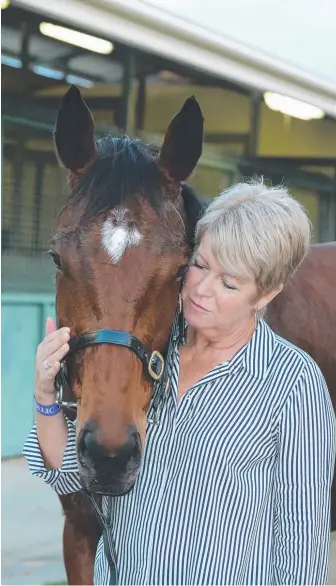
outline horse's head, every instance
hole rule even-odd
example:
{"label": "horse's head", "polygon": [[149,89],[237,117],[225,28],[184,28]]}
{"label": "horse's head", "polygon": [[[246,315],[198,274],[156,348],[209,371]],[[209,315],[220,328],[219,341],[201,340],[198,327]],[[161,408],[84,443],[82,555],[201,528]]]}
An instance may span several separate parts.
{"label": "horse's head", "polygon": [[[194,97],[188,99],[181,110],[169,124],[161,151],[135,139],[106,136],[95,142],[93,119],[77,88],[73,86],[63,98],[58,114],[55,133],[57,155],[64,166],[70,171],[69,182],[71,193],[59,217],[56,231],[51,243],[51,255],[56,266],[57,311],[60,324],[70,326],[72,338],[103,329],[124,331],[137,338],[151,351],[163,352],[168,339],[177,303],[179,284],[179,269],[187,262],[190,251],[187,238],[181,184],[192,172],[201,154],[203,129],[203,118],[198,104]],[[90,490],[115,495],[124,493],[133,486],[140,466],[146,427],[146,412],[150,403],[152,383],[144,361],[127,347],[103,343],[79,349],[67,358],[68,379],[78,405],[77,428],[77,454],[83,485]]]}

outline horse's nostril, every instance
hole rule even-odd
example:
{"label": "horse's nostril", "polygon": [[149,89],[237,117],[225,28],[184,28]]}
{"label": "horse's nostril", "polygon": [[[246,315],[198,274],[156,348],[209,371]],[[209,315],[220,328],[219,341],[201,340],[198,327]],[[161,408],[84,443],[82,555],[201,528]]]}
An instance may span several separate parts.
{"label": "horse's nostril", "polygon": [[139,432],[134,428],[129,429],[128,437],[127,441],[121,446],[117,450],[114,455],[116,457],[122,461],[126,462],[132,458],[137,458],[141,452],[141,441]]}
{"label": "horse's nostril", "polygon": [[84,431],[83,442],[85,446],[85,450],[91,459],[96,460],[103,457],[103,456],[107,456],[107,453],[101,445],[97,441],[95,437],[95,432],[89,431]]}
{"label": "horse's nostril", "polygon": [[109,455],[106,450],[97,440],[96,430],[98,429],[96,422],[89,420],[84,426],[79,435],[77,444],[78,456],[80,463],[88,465],[89,462],[96,462],[100,459]]}
{"label": "horse's nostril", "polygon": [[79,436],[77,445],[78,449],[78,454],[80,461],[87,460],[88,458],[91,460],[95,460],[101,456],[101,447],[96,440],[94,432],[84,427],[81,431]]}

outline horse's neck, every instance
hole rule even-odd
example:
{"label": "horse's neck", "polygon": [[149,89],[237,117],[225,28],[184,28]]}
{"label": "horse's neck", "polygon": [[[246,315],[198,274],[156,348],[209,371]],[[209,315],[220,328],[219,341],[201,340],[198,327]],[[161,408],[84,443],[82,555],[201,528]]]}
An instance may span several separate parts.
{"label": "horse's neck", "polygon": [[194,189],[188,184],[184,183],[182,186],[182,197],[187,226],[187,232],[188,240],[192,249],[194,246],[194,240],[196,225],[198,221],[202,215],[202,212],[207,208],[208,202],[201,200],[197,195]]}

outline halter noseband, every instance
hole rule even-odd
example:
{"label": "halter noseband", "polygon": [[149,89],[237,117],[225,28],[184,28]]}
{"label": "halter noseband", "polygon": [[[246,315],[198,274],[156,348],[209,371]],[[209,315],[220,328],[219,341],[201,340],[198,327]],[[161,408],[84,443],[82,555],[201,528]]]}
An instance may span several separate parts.
{"label": "halter noseband", "polygon": [[[67,369],[66,362],[69,357],[73,356],[80,350],[101,344],[108,344],[122,346],[129,349],[140,359],[146,371],[155,383],[159,382],[162,378],[165,370],[165,361],[161,353],[156,350],[152,351],[137,338],[129,333],[117,330],[101,329],[74,337],[70,339],[69,344],[70,349],[67,355],[61,362],[61,367],[55,378],[56,401],[60,406],[75,409],[77,408],[77,402],[73,401],[68,402],[63,400],[63,394],[65,386],[71,391],[67,375]],[[177,313],[182,316],[182,302],[180,293],[179,293]],[[181,275],[181,288],[186,266],[180,267]]]}

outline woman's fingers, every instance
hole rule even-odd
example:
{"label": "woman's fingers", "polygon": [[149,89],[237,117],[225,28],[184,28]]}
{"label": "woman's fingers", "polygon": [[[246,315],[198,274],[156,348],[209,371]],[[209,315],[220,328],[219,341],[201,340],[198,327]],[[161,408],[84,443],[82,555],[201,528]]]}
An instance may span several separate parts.
{"label": "woman's fingers", "polygon": [[61,327],[63,328],[58,329],[47,334],[46,335],[43,341],[44,342],[48,343],[56,339],[60,336],[64,335],[66,332],[69,336],[70,334],[70,328],[66,327]]}
{"label": "woman's fingers", "polygon": [[38,347],[36,355],[36,366],[35,370],[36,390],[37,396],[42,397],[54,392],[54,380],[56,375],[60,369],[60,363],[69,351],[70,328],[65,328],[55,329],[56,325],[53,319],[48,318],[46,325],[46,335],[44,339]]}
{"label": "woman's fingers", "polygon": [[69,341],[70,337],[69,333],[63,330],[57,330],[57,335],[55,335],[50,339],[48,335],[41,343],[38,351],[40,356],[42,360],[54,353],[62,346]]}
{"label": "woman's fingers", "polygon": [[49,388],[49,382],[51,381],[53,382],[60,368],[60,361],[54,361],[46,359],[42,364],[41,369],[37,369],[37,377],[40,384],[43,389],[45,387],[44,383],[48,380],[48,392],[53,392],[54,389],[53,386]]}
{"label": "woman's fingers", "polygon": [[47,357],[43,362],[42,364],[47,371],[51,369],[47,367],[53,367],[53,365],[57,362],[59,362],[65,357],[69,350],[69,344],[65,343],[52,354],[48,356]]}
{"label": "woman's fingers", "polygon": [[46,321],[46,324],[45,329],[46,335],[50,334],[58,329],[56,324],[52,317],[48,317]]}

